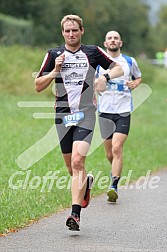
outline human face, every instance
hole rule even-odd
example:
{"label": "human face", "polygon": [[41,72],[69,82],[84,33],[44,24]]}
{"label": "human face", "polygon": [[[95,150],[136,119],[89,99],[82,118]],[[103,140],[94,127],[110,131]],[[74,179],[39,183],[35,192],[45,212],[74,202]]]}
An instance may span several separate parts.
{"label": "human face", "polygon": [[108,32],[106,36],[105,43],[104,41],[104,46],[106,47],[108,51],[115,52],[120,51],[120,47],[121,48],[123,43],[122,43],[119,33],[115,31],[110,31],[112,32]]}
{"label": "human face", "polygon": [[73,21],[68,21],[66,22],[65,22],[63,27],[64,29],[62,30],[62,34],[64,38],[67,49],[72,50],[78,49],[80,46],[81,42],[81,38],[84,32],[84,29],[80,30],[79,25],[77,22]]}

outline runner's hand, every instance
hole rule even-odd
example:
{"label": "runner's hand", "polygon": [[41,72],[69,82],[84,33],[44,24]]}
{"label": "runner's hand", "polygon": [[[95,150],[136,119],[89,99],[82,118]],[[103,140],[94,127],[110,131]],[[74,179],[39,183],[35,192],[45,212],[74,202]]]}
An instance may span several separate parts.
{"label": "runner's hand", "polygon": [[127,84],[128,87],[132,90],[136,88],[136,83],[133,81],[128,81]]}
{"label": "runner's hand", "polygon": [[60,56],[55,59],[55,70],[56,72],[60,72],[62,65],[65,59],[65,55],[63,52]]}
{"label": "runner's hand", "polygon": [[102,92],[106,91],[106,83],[107,85],[106,78],[102,75],[101,74],[97,80],[96,78],[95,85],[96,90],[99,94],[99,92]]}

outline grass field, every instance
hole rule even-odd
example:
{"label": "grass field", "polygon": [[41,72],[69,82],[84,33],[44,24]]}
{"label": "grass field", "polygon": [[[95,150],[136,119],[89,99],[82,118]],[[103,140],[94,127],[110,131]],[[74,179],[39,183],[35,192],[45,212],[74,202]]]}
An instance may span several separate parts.
{"label": "grass field", "polygon": [[[16,47],[1,47],[0,65],[2,70],[0,76],[0,104],[1,122],[0,126],[1,130],[0,179],[0,233],[4,233],[24,226],[31,222],[70,206],[71,202],[70,191],[68,187],[69,183],[69,177],[62,159],[59,146],[48,152],[45,156],[28,168],[24,170],[18,166],[16,161],[18,156],[45,136],[54,123],[54,119],[35,119],[31,116],[36,112],[54,112],[53,108],[23,108],[16,106],[19,101],[54,101],[54,97],[50,89],[40,94],[34,93],[32,73],[38,71],[42,59],[46,50]],[[165,69],[156,66],[152,66],[145,62],[138,62],[143,74],[143,82],[149,84],[152,90],[152,95],[136,110],[132,114],[132,120],[130,133],[124,148],[124,164],[123,175],[127,175],[128,171],[132,170],[131,180],[134,180],[146,174],[148,170],[154,172],[167,166],[166,151],[167,141],[166,134],[167,116],[166,118],[167,100],[167,90],[166,73]],[[105,157],[103,146],[99,146],[92,154],[88,156],[86,163],[87,171],[91,171],[95,176],[100,172],[100,176],[91,193],[95,196],[106,191],[106,185],[101,190],[98,183],[101,177],[109,175],[110,167]],[[52,174],[57,171],[57,177],[52,185],[49,179],[45,185],[44,178]],[[42,145],[38,145],[39,151],[46,147],[50,148],[50,142]],[[64,183],[58,179],[63,176],[67,176],[68,180]],[[66,185],[64,189],[58,189],[61,185]],[[35,157],[35,152],[33,152],[31,158]],[[50,137],[50,141],[54,140]]]}

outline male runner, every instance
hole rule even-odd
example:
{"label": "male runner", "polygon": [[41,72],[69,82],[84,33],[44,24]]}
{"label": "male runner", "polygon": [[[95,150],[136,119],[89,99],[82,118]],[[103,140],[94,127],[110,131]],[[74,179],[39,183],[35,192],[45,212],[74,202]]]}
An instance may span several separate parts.
{"label": "male runner", "polygon": [[[65,163],[72,178],[72,184],[71,188],[72,196],[72,208],[70,216],[67,219],[66,224],[70,230],[79,230],[81,208],[88,205],[90,198],[90,190],[89,183],[83,183],[87,180],[92,182],[93,177],[86,177],[85,160],[92,138],[95,122],[95,112],[96,108],[94,102],[94,84],[93,82],[95,70],[98,64],[100,65],[105,69],[111,68],[108,73],[110,78],[118,77],[124,74],[124,72],[121,67],[112,60],[102,49],[97,46],[91,45],[81,45],[81,38],[84,33],[83,22],[79,16],[73,15],[66,15],[61,22],[62,34],[66,44],[49,50],[45,57],[38,75],[35,80],[35,86],[37,93],[47,88],[54,79],[56,84],[56,117],[55,121],[60,143],[61,149]],[[100,76],[97,88],[101,91],[106,85],[107,80],[105,76]]]}
{"label": "male runner", "polygon": [[[107,90],[101,93],[98,97],[99,122],[101,134],[104,140],[104,145],[106,153],[107,158],[111,165],[111,186],[107,193],[109,202],[116,202],[118,197],[117,186],[122,172],[123,164],[123,146],[127,138],[129,132],[130,126],[130,121],[131,113],[133,109],[132,96],[131,90],[137,87],[141,82],[141,72],[135,59],[121,53],[121,48],[123,44],[120,34],[116,31],[109,31],[106,35],[104,45],[106,48],[107,54],[111,56],[114,61],[119,63],[121,65],[126,64],[129,70],[124,73],[124,76],[110,80],[108,77],[108,84]],[[106,74],[106,78],[108,76],[107,71],[98,65],[96,74],[97,78],[99,74]],[[99,81],[97,79],[95,82]]]}

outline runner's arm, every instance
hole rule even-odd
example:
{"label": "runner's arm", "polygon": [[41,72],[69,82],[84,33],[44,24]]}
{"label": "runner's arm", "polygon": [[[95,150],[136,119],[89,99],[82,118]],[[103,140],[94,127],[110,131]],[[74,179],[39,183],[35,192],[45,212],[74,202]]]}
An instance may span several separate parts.
{"label": "runner's arm", "polygon": [[136,88],[138,86],[139,86],[142,80],[142,78],[140,77],[138,78],[137,78],[133,80],[128,81],[127,83],[128,87],[132,90]]}
{"label": "runner's arm", "polygon": [[[120,65],[116,63],[114,67],[113,68],[109,70],[108,74],[110,79],[113,79],[121,76],[124,75],[124,71]],[[95,83],[96,87],[96,91],[98,92],[102,92],[106,91],[106,87],[107,81],[106,77],[104,75],[100,75],[98,79],[97,79]]]}
{"label": "runner's arm", "polygon": [[65,57],[64,53],[62,54],[58,57],[55,60],[55,65],[53,70],[49,72],[45,75],[42,75],[42,70],[39,74],[35,79],[34,83],[35,85],[35,90],[38,92],[40,92],[47,88],[60,72],[62,64],[63,64]]}
{"label": "runner's arm", "polygon": [[35,90],[38,92],[40,92],[47,88],[56,77],[58,73],[58,72],[55,71],[55,69],[53,70],[49,73],[46,75],[38,77],[36,77],[34,82],[35,86]]}

